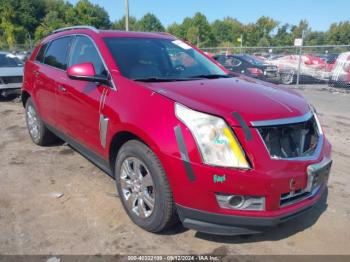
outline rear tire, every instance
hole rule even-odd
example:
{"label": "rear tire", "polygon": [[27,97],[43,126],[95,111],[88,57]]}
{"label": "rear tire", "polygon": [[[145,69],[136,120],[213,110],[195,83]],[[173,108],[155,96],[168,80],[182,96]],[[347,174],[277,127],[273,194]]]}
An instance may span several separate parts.
{"label": "rear tire", "polygon": [[25,110],[26,114],[26,122],[29,133],[31,138],[34,143],[40,146],[47,146],[57,142],[60,141],[58,137],[51,132],[45,125],[43,121],[40,118],[35,107],[33,102],[31,98],[29,97],[26,102]]}
{"label": "rear tire", "polygon": [[159,160],[150,148],[141,142],[136,140],[130,140],[122,146],[118,153],[115,164],[115,172],[116,186],[124,208],[128,215],[135,224],[144,229],[150,232],[158,233],[169,228],[178,222],[178,218],[171,190],[164,170]]}

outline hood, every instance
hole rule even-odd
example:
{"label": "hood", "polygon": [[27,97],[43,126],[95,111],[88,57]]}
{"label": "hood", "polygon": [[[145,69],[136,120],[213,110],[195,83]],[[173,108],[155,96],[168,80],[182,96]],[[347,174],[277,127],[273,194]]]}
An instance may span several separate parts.
{"label": "hood", "polygon": [[0,67],[0,77],[9,76],[23,76],[23,67]]}
{"label": "hood", "polygon": [[156,92],[190,108],[203,112],[224,117],[232,126],[239,126],[239,124],[232,116],[232,112],[238,112],[250,126],[252,121],[268,120],[301,116],[305,114],[309,111],[309,106],[303,97],[291,90],[249,78],[241,77],[233,77],[235,78],[210,79],[191,81],[165,82],[159,83],[141,83]]}

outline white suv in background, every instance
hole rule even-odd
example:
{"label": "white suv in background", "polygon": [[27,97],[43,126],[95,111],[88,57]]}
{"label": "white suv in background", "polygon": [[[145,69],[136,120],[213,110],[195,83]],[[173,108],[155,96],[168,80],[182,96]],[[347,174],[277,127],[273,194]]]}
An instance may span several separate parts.
{"label": "white suv in background", "polygon": [[23,78],[23,65],[22,61],[15,56],[10,53],[6,52],[0,52],[0,96],[6,97],[12,94],[19,94],[22,86]]}

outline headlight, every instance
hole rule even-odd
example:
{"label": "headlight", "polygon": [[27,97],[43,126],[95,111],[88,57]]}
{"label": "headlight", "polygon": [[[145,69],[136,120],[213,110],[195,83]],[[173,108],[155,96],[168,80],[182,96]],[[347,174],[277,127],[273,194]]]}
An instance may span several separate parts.
{"label": "headlight", "polygon": [[218,117],[192,110],[180,104],[175,104],[175,112],[178,119],[184,123],[190,130],[195,139],[201,154],[203,162],[210,165],[227,167],[242,168],[250,168],[249,164],[241,147],[237,139],[230,129],[226,124],[224,120]]}

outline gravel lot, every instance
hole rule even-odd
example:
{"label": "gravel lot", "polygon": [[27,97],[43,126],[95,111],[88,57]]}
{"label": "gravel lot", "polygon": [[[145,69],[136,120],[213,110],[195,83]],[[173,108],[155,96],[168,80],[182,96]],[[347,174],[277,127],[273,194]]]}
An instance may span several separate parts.
{"label": "gravel lot", "polygon": [[334,162],[329,185],[328,197],[309,213],[308,217],[302,217],[271,229],[264,234],[247,237],[222,237],[208,235],[185,229],[180,226],[169,232],[159,235],[148,233],[135,226],[128,218],[115,194],[114,181],[67,145],[61,145],[45,148],[36,146],[31,142],[25,126],[24,113],[21,103],[14,101],[0,101],[0,254],[147,254],[151,255],[162,254],[198,254],[209,253],[218,255],[255,254],[350,254],[350,107],[350,93],[343,90],[334,91],[322,86],[305,86],[298,90],[318,108],[325,132],[333,145],[333,158]]}

